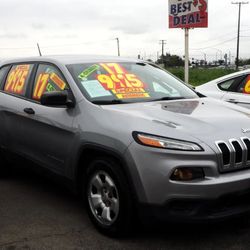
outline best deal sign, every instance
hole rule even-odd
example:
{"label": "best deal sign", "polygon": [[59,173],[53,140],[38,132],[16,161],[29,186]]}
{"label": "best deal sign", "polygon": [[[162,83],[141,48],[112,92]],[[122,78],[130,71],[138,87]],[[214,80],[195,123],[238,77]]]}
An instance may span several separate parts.
{"label": "best deal sign", "polygon": [[204,27],[208,27],[208,0],[189,0],[191,1],[183,0],[169,0],[169,28],[191,28]]}

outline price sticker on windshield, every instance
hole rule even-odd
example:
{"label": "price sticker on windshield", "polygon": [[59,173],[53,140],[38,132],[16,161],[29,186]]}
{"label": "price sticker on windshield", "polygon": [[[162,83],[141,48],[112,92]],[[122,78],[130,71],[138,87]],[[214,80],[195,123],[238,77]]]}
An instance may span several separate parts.
{"label": "price sticker on windshield", "polygon": [[118,64],[116,63],[101,63],[100,66],[108,73],[106,74],[101,74],[97,76],[97,80],[101,83],[104,88],[113,92],[119,99],[134,98],[141,98],[150,97],[148,93],[145,92],[145,85],[135,74],[127,73],[125,69]]}

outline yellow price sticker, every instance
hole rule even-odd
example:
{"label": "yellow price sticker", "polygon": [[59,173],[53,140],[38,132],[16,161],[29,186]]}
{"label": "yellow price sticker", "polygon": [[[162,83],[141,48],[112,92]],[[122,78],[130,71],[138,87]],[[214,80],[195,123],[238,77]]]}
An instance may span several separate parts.
{"label": "yellow price sticker", "polygon": [[[250,94],[250,79],[249,79],[248,80],[245,85],[244,89],[244,93],[249,94]],[[249,78],[250,78],[249,76],[248,78]]]}

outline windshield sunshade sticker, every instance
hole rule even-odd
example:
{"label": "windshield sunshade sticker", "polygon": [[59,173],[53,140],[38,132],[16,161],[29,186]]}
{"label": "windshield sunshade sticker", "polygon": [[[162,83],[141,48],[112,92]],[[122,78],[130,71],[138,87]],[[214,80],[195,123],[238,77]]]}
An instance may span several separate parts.
{"label": "windshield sunshade sticker", "polygon": [[50,74],[45,73],[41,73],[38,77],[37,81],[35,85],[35,89],[33,95],[33,99],[40,100],[40,99],[46,88],[47,87],[50,76]]}
{"label": "windshield sunshade sticker", "polygon": [[51,73],[50,76],[50,80],[54,82],[52,83],[54,83],[62,90],[64,90],[66,86],[66,83],[55,73]]}
{"label": "windshield sunshade sticker", "polygon": [[10,92],[18,94],[23,94],[25,83],[29,73],[30,65],[19,65],[13,70],[12,70],[7,79],[6,84],[4,89],[6,92]]}
{"label": "windshield sunshade sticker", "polygon": [[146,98],[150,97],[149,93],[146,93],[145,89],[145,85],[135,74],[131,74],[127,73],[125,69],[122,68],[119,64],[115,63],[101,63],[102,68],[106,70],[108,74],[101,74],[97,76],[97,80],[101,83],[104,88],[111,91],[116,95],[118,99],[137,98]]}
{"label": "windshield sunshade sticker", "polygon": [[56,91],[56,89],[52,84],[48,83],[46,89],[47,92],[51,92]]}
{"label": "windshield sunshade sticker", "polygon": [[78,78],[82,80],[87,80],[88,77],[100,68],[100,66],[95,64],[86,69],[80,74],[79,74]]}
{"label": "windshield sunshade sticker", "polygon": [[82,81],[81,83],[82,85],[85,89],[91,98],[94,98],[108,96],[112,96],[111,92],[105,89],[99,82],[100,81],[94,80],[90,80],[92,81]]}

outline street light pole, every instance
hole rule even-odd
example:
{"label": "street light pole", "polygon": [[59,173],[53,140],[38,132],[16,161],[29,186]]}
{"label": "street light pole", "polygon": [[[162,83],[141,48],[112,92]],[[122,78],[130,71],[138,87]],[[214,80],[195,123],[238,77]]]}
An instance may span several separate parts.
{"label": "street light pole", "polygon": [[217,51],[216,54],[216,63],[218,60],[218,51],[220,54],[220,60],[222,60],[222,54],[223,54],[222,50],[215,48],[209,48]]}

